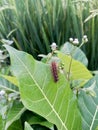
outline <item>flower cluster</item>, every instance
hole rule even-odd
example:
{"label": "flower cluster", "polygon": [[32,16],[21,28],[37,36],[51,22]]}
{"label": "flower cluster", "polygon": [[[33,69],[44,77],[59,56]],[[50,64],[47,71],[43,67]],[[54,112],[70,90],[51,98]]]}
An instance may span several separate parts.
{"label": "flower cluster", "polygon": [[54,41],[51,45],[51,50],[54,51],[56,50],[57,46],[55,42]]}
{"label": "flower cluster", "polygon": [[[71,43],[77,46],[78,44],[79,46],[79,40],[77,38],[73,39],[74,38],[69,38],[70,43]],[[89,42],[88,41],[87,35],[84,35],[82,39],[82,44],[87,43],[85,42]]]}
{"label": "flower cluster", "polygon": [[88,40],[87,35],[84,35],[82,39],[82,40],[84,43],[88,42]]}
{"label": "flower cluster", "polygon": [[79,40],[77,38],[73,39],[74,38],[69,38],[69,41],[75,45],[79,45]]}

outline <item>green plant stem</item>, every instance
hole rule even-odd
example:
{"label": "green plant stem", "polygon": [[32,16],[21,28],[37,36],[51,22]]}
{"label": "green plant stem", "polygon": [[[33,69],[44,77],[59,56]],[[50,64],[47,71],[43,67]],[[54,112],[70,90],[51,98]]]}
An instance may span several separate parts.
{"label": "green plant stem", "polygon": [[[77,48],[74,48],[72,51],[71,55],[70,53],[71,58],[69,66],[68,77],[67,78],[69,82],[70,79],[70,75],[72,62],[72,54],[74,54]],[[82,42],[78,48],[80,49],[81,47],[85,42]]]}
{"label": "green plant stem", "polygon": [[67,78],[69,82],[70,79],[70,75],[72,62],[72,54],[74,54],[74,52],[75,52],[77,48],[75,46],[74,49],[73,48],[71,55],[70,53],[71,58],[69,66],[68,77]]}
{"label": "green plant stem", "polygon": [[70,75],[72,62],[72,55],[71,58],[69,66],[68,77],[67,78],[69,82],[70,79]]}
{"label": "green plant stem", "polygon": [[85,43],[86,42],[82,42],[78,48],[80,49]]}

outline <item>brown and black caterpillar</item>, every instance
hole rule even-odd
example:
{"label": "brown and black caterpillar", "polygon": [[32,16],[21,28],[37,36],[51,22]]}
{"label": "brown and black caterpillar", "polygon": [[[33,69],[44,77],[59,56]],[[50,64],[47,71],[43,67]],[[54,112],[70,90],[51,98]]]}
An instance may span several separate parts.
{"label": "brown and black caterpillar", "polygon": [[54,81],[55,82],[57,82],[59,80],[58,77],[58,67],[56,62],[54,61],[52,61],[51,64],[51,70]]}

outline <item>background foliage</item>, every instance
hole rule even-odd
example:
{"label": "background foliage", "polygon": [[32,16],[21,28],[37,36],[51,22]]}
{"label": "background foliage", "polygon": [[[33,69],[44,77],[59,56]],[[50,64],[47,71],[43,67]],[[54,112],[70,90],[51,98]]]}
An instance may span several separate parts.
{"label": "background foliage", "polygon": [[[69,37],[75,37],[79,38],[80,42],[83,35],[86,34],[88,37],[89,41],[87,45],[83,46],[83,48],[82,48],[86,54],[89,61],[88,68],[94,70],[98,68],[98,55],[97,53],[98,47],[97,43],[98,39],[97,35],[98,33],[98,24],[97,26],[98,20],[97,13],[98,1],[96,0],[74,0],[24,0],[1,0],[0,3],[0,38],[11,39],[15,40],[14,46],[21,50],[25,51],[31,54],[35,57],[38,58],[38,54],[47,54],[50,50],[50,44],[55,41],[58,45],[59,48],[66,41],[68,41]],[[86,22],[84,22],[85,20],[86,18]]]}

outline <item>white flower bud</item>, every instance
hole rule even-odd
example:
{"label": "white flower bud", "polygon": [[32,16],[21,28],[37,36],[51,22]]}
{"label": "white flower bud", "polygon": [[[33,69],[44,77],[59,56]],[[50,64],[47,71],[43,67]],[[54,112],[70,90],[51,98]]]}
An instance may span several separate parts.
{"label": "white flower bud", "polygon": [[87,37],[84,41],[84,42],[88,42],[88,38]]}
{"label": "white flower bud", "polygon": [[88,42],[88,40],[87,35],[84,35],[83,38],[84,43]]}
{"label": "white flower bud", "polygon": [[72,42],[73,42],[73,38],[69,38],[69,41]]}
{"label": "white flower bud", "polygon": [[76,37],[73,42],[74,45],[78,45],[79,43],[79,41]]}
{"label": "white flower bud", "polygon": [[87,35],[85,35],[84,34],[83,39],[86,39],[87,37]]}
{"label": "white flower bud", "polygon": [[57,47],[56,43],[53,42],[51,45],[52,52],[53,51],[55,51]]}

